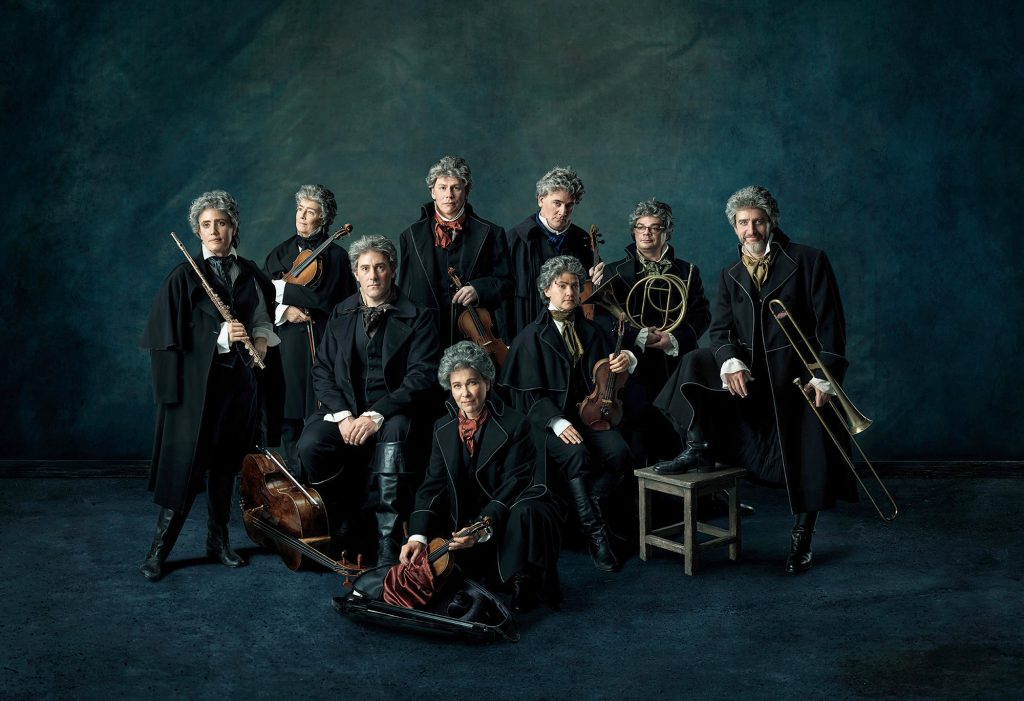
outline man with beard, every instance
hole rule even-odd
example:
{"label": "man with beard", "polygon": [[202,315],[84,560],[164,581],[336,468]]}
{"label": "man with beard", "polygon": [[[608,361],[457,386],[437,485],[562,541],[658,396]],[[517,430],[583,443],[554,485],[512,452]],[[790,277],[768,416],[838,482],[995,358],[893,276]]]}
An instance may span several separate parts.
{"label": "man with beard", "polygon": [[714,465],[715,461],[747,468],[752,479],[786,489],[795,519],[785,571],[799,574],[812,566],[811,541],[818,511],[833,508],[838,499],[854,501],[857,497],[854,479],[826,431],[798,391],[812,397],[816,407],[822,407],[835,392],[819,372],[799,391],[793,384],[793,378],[806,378],[807,371],[773,315],[768,301],[778,299],[785,304],[791,321],[802,329],[832,376],[841,382],[848,364],[845,354],[845,318],[834,273],[824,251],[792,242],[779,227],[779,211],[775,198],[764,187],[752,186],[737,191],[727,200],[725,213],[739,240],[737,261],[722,271],[710,328],[710,349],[699,349],[685,356],[656,402],[687,437],[687,448],[677,457],[654,466],[656,473],[671,474]]}
{"label": "man with beard", "polygon": [[251,367],[253,359],[243,345],[248,339],[262,359],[268,346],[280,342],[272,330],[270,302],[274,290],[255,263],[238,256],[239,206],[229,193],[217,190],[204,193],[191,203],[189,218],[193,231],[202,243],[203,260],[197,263],[205,278],[235,319],[226,323],[188,262],[183,262],[170,273],[154,301],[141,344],[151,355],[154,391],[158,412],[149,486],[160,509],[153,544],[140,570],[151,582],[162,578],[164,562],[176,541],[198,491],[207,490],[209,512],[207,554],[230,568],[246,564],[229,546],[228,527],[234,481],[246,453],[251,450],[256,439],[259,414],[257,372]]}
{"label": "man with beard", "polygon": [[571,256],[581,261],[590,261],[591,255],[587,233],[571,222],[574,209],[581,201],[585,192],[584,184],[575,171],[569,168],[555,167],[548,171],[536,184],[536,193],[539,210],[507,232],[507,243],[512,269],[515,273],[513,294],[503,309],[502,330],[510,340],[536,319],[547,307],[537,296],[534,284],[544,262],[555,256]]}
{"label": "man with beard", "polygon": [[378,534],[377,564],[396,564],[402,541],[401,519],[408,516],[408,502],[417,470],[407,466],[405,449],[412,423],[421,417],[431,398],[440,353],[435,324],[430,312],[409,301],[394,284],[397,261],[395,246],[384,236],[374,235],[361,238],[349,247],[349,258],[359,291],[339,304],[329,318],[312,371],[313,385],[320,407],[307,420],[297,448],[311,483],[324,499],[331,528],[332,555],[349,546],[371,482],[378,496],[374,509]]}
{"label": "man with beard", "polygon": [[[400,234],[401,259],[398,278],[404,294],[414,303],[431,310],[436,318],[440,341],[445,348],[461,339],[455,320],[465,306],[480,306],[495,313],[510,292],[512,285],[503,229],[477,215],[467,200],[473,184],[471,169],[463,158],[447,155],[429,169],[426,180],[433,201],[423,205],[421,218]],[[457,289],[448,274],[449,266],[453,267],[463,285]]]}
{"label": "man with beard", "polygon": [[[620,305],[629,298],[629,313],[644,325],[639,329],[627,324],[623,347],[635,348],[640,355],[637,372],[625,388],[625,414],[624,427],[634,438],[634,454],[659,460],[679,453],[680,444],[664,415],[653,406],[653,401],[674,371],[681,356],[693,350],[710,323],[709,303],[704,293],[700,273],[695,265],[677,256],[674,248],[668,243],[674,231],[675,218],[669,205],[652,198],[637,203],[630,215],[630,229],[634,242],[625,248],[625,257],[607,265],[600,263],[590,272],[595,286],[600,286],[605,279],[609,281]],[[685,313],[680,324],[672,332],[658,330],[668,325],[661,310],[669,309],[685,301]],[[644,282],[654,276],[673,276],[685,285],[685,299],[665,281],[655,279],[645,288]],[[609,316],[602,311],[601,317],[607,323]],[[639,283],[632,296],[628,294]],[[669,321],[674,321],[675,315],[671,313]]]}
{"label": "man with beard", "polygon": [[318,274],[307,286],[281,280],[294,266],[298,255],[304,251],[313,251],[327,239],[330,227],[336,216],[337,206],[334,194],[322,185],[306,184],[295,193],[295,221],[296,235],[288,238],[273,249],[266,258],[264,272],[273,279],[276,305],[275,325],[281,341],[279,349],[284,378],[284,396],[267,409],[281,418],[281,442],[288,466],[296,477],[302,479],[302,469],[297,450],[297,444],[305,418],[316,411],[316,402],[310,371],[329,316],[335,305],[353,293],[355,285],[349,269],[347,252],[341,246],[332,244],[317,256]]}

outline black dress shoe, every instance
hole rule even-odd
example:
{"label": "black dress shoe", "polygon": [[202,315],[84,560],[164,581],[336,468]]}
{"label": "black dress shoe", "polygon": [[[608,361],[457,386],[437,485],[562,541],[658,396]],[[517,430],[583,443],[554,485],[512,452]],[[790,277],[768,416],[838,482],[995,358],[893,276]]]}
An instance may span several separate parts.
{"label": "black dress shoe", "polygon": [[246,564],[244,559],[230,547],[228,537],[228,526],[216,524],[210,522],[206,547],[208,556],[219,561],[224,565],[231,568],[241,567]]}
{"label": "black dress shoe", "polygon": [[812,560],[811,541],[814,531],[802,525],[793,527],[791,549],[787,559],[785,570],[787,574],[796,574],[808,571],[812,566]]}
{"label": "black dress shoe", "polygon": [[692,441],[687,441],[687,447],[675,458],[657,463],[652,468],[656,474],[683,474],[693,469],[701,472],[714,471],[715,464],[709,449],[709,444],[705,441],[700,442]]}
{"label": "black dress shoe", "polygon": [[606,529],[602,528],[599,532],[588,534],[589,545],[589,549],[593,563],[600,570],[606,572],[616,572],[621,569],[621,565],[613,551],[608,537]]}

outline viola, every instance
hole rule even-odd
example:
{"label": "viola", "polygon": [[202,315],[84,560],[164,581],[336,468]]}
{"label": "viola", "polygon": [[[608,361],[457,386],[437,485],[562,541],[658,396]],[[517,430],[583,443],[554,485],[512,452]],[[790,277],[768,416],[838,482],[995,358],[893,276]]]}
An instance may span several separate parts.
{"label": "viola", "polygon": [[438,538],[432,539],[427,548],[427,558],[436,577],[443,577],[449,573],[454,565],[454,561],[450,555],[450,545],[456,537],[472,536],[477,543],[483,538],[490,535],[491,519],[484,516],[481,520],[459,531],[451,539]]}
{"label": "viola", "polygon": [[[593,391],[578,404],[581,419],[594,431],[606,431],[618,425],[623,417],[623,401],[618,395],[628,379],[628,373],[613,373],[610,369],[610,361],[605,357],[596,362],[592,370]],[[613,356],[618,356],[621,352],[624,332],[625,314],[619,317],[617,329],[617,340]]]}
{"label": "viola", "polygon": [[275,549],[287,567],[294,572],[309,560],[344,576],[346,585],[364,569],[361,554],[354,565],[347,561],[344,552],[339,562],[328,556],[330,540],[328,520],[324,501],[315,489],[302,486],[288,471],[280,457],[264,448],[256,447],[260,452],[244,457],[241,474],[241,503],[244,527],[251,540],[258,545]]}
{"label": "viola", "polygon": [[[599,251],[599,244],[603,244],[604,242],[600,235],[597,224],[591,225],[588,237],[589,246],[592,253],[591,268],[601,262]],[[592,280],[588,279],[584,284],[581,291],[580,300],[587,299],[593,294],[594,286]],[[593,321],[595,317],[596,304],[581,304],[582,311],[586,319]]]}
{"label": "viola", "polygon": [[322,276],[323,263],[319,261],[318,257],[329,245],[352,232],[353,228],[351,224],[345,224],[343,227],[327,238],[314,249],[300,251],[294,260],[291,268],[281,279],[288,283],[297,284],[303,286],[310,286],[316,284]]}
{"label": "viola", "polygon": [[[458,325],[460,330],[465,338],[475,343],[489,353],[497,369],[501,369],[508,351],[508,347],[494,332],[494,324],[489,310],[476,306],[466,306],[465,311],[458,316]],[[448,275],[457,288],[464,287],[453,267],[448,266]]]}

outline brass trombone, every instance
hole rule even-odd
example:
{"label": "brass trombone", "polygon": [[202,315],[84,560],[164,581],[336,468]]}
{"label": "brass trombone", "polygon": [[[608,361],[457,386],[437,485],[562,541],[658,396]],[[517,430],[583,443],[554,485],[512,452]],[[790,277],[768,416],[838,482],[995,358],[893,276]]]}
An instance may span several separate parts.
{"label": "brass trombone", "polygon": [[[853,437],[867,429],[873,421],[863,415],[851,402],[839,384],[829,372],[782,301],[776,298],[768,302],[769,309],[800,361],[812,376],[815,370],[819,370],[832,387],[836,394],[835,399],[829,403],[848,432],[851,442],[857,449],[874,478],[892,505],[892,513],[887,515],[883,512],[857,472],[851,457],[847,453],[819,410],[814,400],[804,388],[804,384],[800,378],[794,378],[793,383],[806,401],[832,440],[866,495],[883,521],[890,522],[897,517],[899,510],[895,501],[857,441]],[[809,362],[802,352],[784,322],[785,318],[789,321],[813,359],[813,363]]]}

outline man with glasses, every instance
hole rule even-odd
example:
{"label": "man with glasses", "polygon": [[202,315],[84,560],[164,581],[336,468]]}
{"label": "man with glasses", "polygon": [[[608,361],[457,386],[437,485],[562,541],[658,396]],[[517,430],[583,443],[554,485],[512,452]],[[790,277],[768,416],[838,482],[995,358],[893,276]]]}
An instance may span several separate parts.
{"label": "man with glasses", "polygon": [[[651,197],[636,204],[629,217],[633,242],[625,248],[625,257],[607,265],[600,263],[590,271],[596,286],[606,279],[612,281],[617,301],[624,306],[629,297],[629,314],[644,325],[640,329],[627,324],[623,346],[634,349],[639,359],[637,371],[625,388],[625,414],[624,427],[631,436],[635,455],[657,460],[677,455],[680,447],[679,439],[663,414],[653,406],[653,401],[674,371],[682,356],[694,349],[710,322],[709,306],[697,267],[676,255],[675,249],[668,243],[672,236],[675,222],[672,207]],[[677,327],[670,332],[658,329],[669,325],[662,311],[683,303],[683,297],[659,276],[673,276],[686,283],[685,314]],[[603,311],[604,323],[613,323]]]}

